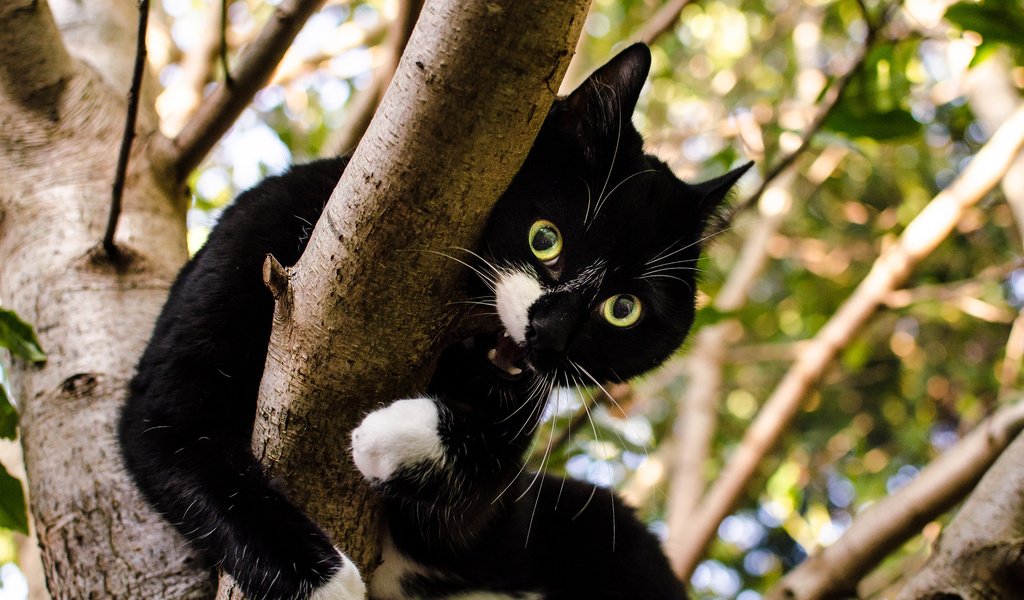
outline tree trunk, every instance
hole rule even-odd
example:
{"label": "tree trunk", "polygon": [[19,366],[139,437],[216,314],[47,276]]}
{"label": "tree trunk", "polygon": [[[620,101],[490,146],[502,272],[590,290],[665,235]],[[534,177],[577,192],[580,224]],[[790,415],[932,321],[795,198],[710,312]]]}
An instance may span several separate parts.
{"label": "tree trunk", "polygon": [[14,360],[9,372],[19,409],[33,515],[38,531],[49,589],[54,598],[180,598],[209,596],[209,575],[194,568],[192,558],[172,529],[146,507],[123,473],[113,428],[127,382],[175,273],[186,256],[184,241],[185,196],[167,186],[169,179],[146,157],[157,124],[151,105],[143,105],[117,242],[125,251],[126,263],[113,265],[98,248],[106,220],[117,150],[122,135],[128,80],[121,55],[131,57],[135,37],[121,26],[137,13],[132,2],[108,0],[95,4],[67,3],[56,21],[74,25],[76,34],[64,46],[46,1],[5,1],[0,10],[0,181],[0,298],[35,325],[49,358],[44,367],[33,367]]}
{"label": "tree trunk", "polygon": [[[124,118],[136,8],[130,0],[52,0],[56,20],[45,0],[9,0],[0,5],[0,251],[0,299],[35,325],[50,359],[40,368],[13,361],[8,371],[19,406],[31,497],[49,588],[54,598],[209,598],[213,584],[178,535],[142,502],[124,474],[113,429],[126,386],[174,275],[185,258],[184,221],[186,198],[179,185],[180,158],[158,132],[150,94],[144,94],[116,242],[125,259],[113,264],[100,249]],[[347,431],[366,409],[414,390],[423,382],[432,353],[453,316],[448,301],[457,281],[455,265],[420,249],[450,252],[452,246],[471,247],[491,205],[520,165],[552,99],[585,16],[587,1],[508,0],[474,3],[432,2],[383,102],[382,117],[373,123],[312,239],[310,248],[281,295],[254,443],[276,476],[287,476],[289,492],[366,566],[374,555],[374,527],[364,488],[347,464]],[[57,24],[75,31],[62,41]]]}

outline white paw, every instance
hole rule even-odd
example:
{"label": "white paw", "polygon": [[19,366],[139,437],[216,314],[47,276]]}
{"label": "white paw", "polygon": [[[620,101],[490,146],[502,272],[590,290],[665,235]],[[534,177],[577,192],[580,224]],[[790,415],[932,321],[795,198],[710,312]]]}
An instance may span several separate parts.
{"label": "white paw", "polygon": [[370,413],[352,433],[353,460],[364,477],[386,481],[398,468],[422,462],[441,464],[444,459],[444,449],[437,432],[438,422],[437,408],[432,400],[427,398],[418,398],[397,401],[386,407]]}
{"label": "white paw", "polygon": [[343,564],[335,574],[326,583],[315,590],[310,597],[310,600],[364,600],[366,596],[366,587],[360,575],[357,567],[345,555],[341,554]]}

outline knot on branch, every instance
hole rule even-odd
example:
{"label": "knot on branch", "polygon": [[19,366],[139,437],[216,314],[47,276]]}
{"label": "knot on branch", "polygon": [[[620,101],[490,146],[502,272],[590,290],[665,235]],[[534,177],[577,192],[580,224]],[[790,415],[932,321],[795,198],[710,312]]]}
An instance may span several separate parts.
{"label": "knot on branch", "polygon": [[279,302],[287,294],[289,287],[289,275],[286,268],[271,254],[267,253],[263,266],[263,280],[265,285],[271,292],[275,300]]}

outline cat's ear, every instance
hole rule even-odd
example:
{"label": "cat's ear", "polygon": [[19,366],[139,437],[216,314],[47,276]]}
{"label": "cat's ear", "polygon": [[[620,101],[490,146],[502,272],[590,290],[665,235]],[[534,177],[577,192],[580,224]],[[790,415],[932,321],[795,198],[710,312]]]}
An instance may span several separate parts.
{"label": "cat's ear", "polygon": [[557,117],[561,130],[578,135],[616,136],[623,126],[629,127],[638,98],[650,69],[651,57],[649,48],[640,42],[625,49],[596,71],[566,98],[559,103]]}
{"label": "cat's ear", "polygon": [[696,184],[690,184],[690,189],[698,195],[701,211],[706,218],[715,212],[737,181],[755,164],[751,161],[715,178]]}

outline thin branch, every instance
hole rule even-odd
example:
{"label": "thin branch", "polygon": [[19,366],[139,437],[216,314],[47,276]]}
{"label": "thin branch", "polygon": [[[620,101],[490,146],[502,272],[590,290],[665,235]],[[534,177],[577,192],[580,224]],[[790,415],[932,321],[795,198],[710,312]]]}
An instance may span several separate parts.
{"label": "thin branch", "polygon": [[923,469],[913,481],[893,495],[874,504],[855,518],[849,529],[833,544],[807,560],[784,577],[765,597],[770,600],[817,600],[825,598],[856,596],[856,583],[897,547],[919,532],[922,527],[948,510],[967,495],[1008,445],[1024,427],[1024,401],[1003,408],[985,420],[969,434]]}
{"label": "thin branch", "polygon": [[221,0],[220,7],[219,30],[219,52],[221,65],[223,70],[224,82],[225,86],[230,89],[234,84],[230,71],[228,56],[227,27],[228,17],[228,0]]}
{"label": "thin branch", "polygon": [[647,21],[641,26],[634,36],[634,38],[649,45],[664,34],[674,30],[679,20],[682,10],[693,1],[691,0],[669,0]]}
{"label": "thin branch", "polygon": [[814,119],[809,125],[801,137],[801,142],[797,148],[782,157],[766,173],[760,186],[746,199],[733,207],[719,227],[723,229],[728,227],[738,214],[746,211],[757,203],[775,178],[779,176],[805,152],[839,104],[846,90],[855,77],[861,72],[872,49],[879,38],[878,33],[888,22],[895,11],[891,10],[886,12],[886,16],[877,24],[872,24],[865,6],[861,2],[857,2],[868,25],[867,35],[856,58],[844,74],[833,80],[830,86],[825,91]]}
{"label": "thin branch", "polygon": [[142,79],[146,58],[146,35],[149,13],[149,0],[138,0],[138,8],[139,12],[135,60],[128,97],[126,120],[112,190],[111,206],[106,230],[102,242],[105,253],[111,259],[119,258],[119,251],[114,242],[114,238],[121,210],[124,187],[131,148],[134,139],[139,103]]}
{"label": "thin branch", "polygon": [[966,209],[972,206],[997,185],[1024,143],[1024,107],[1017,110],[975,156],[954,183],[937,195],[907,227],[896,242],[881,253],[868,274],[813,339],[773,391],[724,470],[702,502],[674,567],[679,575],[688,577],[721,522],[735,505],[757,467],[779,438],[783,430],[796,414],[804,397],[842,347],[846,345],[874,312],[887,294],[905,281],[912,269],[948,236]]}
{"label": "thin branch", "polygon": [[173,166],[176,178],[181,181],[196,167],[249,103],[258,90],[268,81],[277,65],[308,18],[317,10],[324,0],[284,0],[257,38],[239,59],[232,79],[233,85],[219,84],[200,106],[196,113],[166,149],[166,160]]}

